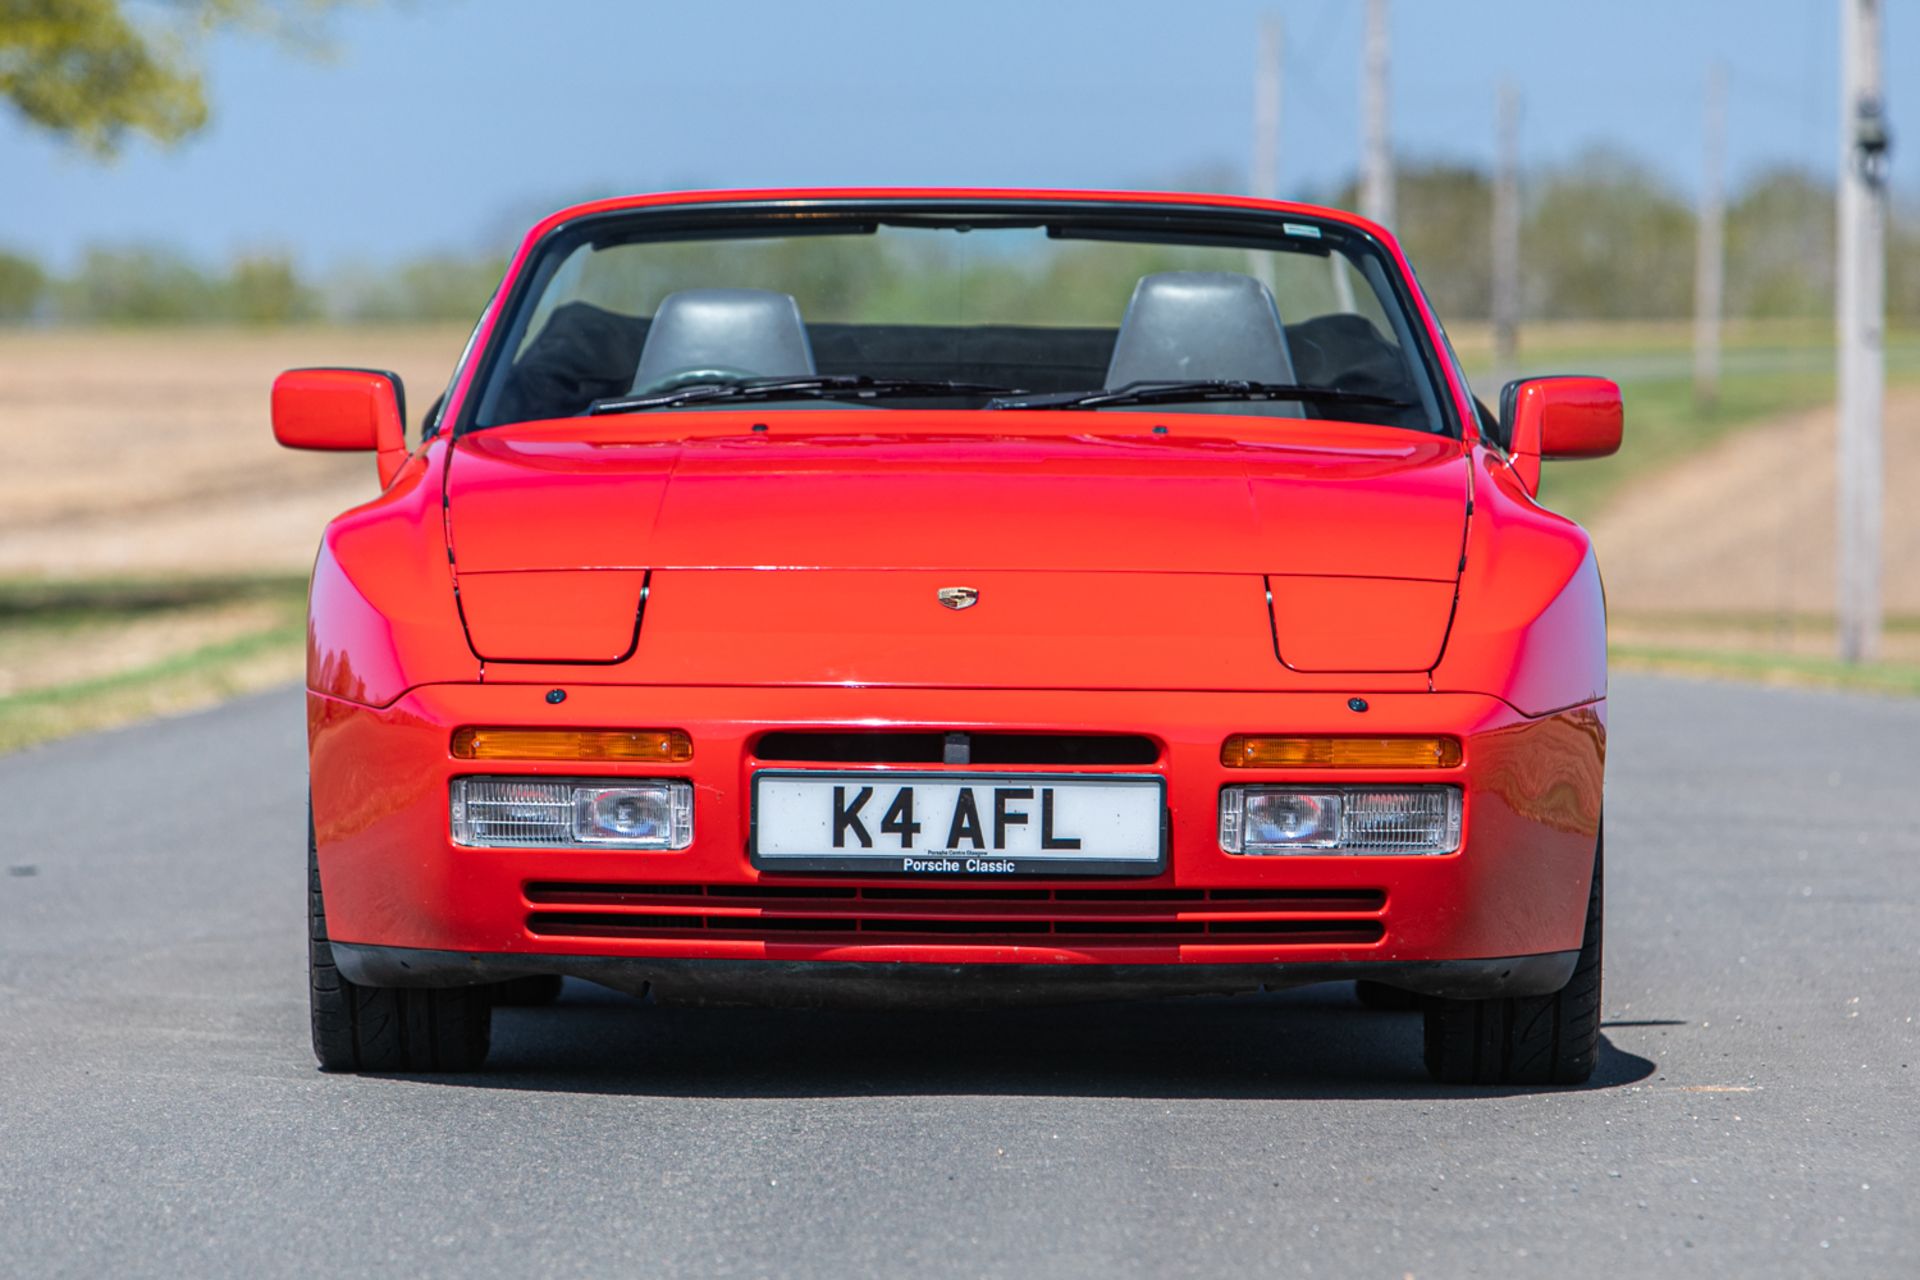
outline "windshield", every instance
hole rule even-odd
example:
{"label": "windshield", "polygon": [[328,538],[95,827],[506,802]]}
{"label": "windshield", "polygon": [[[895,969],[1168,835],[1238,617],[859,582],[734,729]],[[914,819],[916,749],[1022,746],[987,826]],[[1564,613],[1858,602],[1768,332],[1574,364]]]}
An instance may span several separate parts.
{"label": "windshield", "polygon": [[1373,240],[1336,222],[1237,211],[1230,219],[1191,207],[1147,213],[1110,205],[905,210],[853,203],[797,212],[682,206],[593,216],[553,234],[521,275],[485,355],[467,429],[587,414],[687,411],[749,404],[786,409],[1072,409],[1321,418],[1453,433],[1431,350],[1409,312],[1405,281]]}

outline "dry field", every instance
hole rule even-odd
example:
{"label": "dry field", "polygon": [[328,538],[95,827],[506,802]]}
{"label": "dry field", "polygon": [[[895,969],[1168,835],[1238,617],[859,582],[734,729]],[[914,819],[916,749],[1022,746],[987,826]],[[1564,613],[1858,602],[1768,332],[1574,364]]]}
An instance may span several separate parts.
{"label": "dry field", "polygon": [[0,625],[0,697],[106,679],[126,670],[148,667],[222,641],[284,627],[287,612],[282,599],[213,599],[172,608],[151,608],[134,613],[103,616],[99,610],[63,619],[64,626],[37,619],[43,625]]}
{"label": "dry field", "polygon": [[306,572],[326,519],[376,492],[370,456],[295,454],[277,448],[271,437],[267,407],[272,377],[289,366],[336,364],[394,369],[407,384],[410,416],[416,421],[444,386],[466,336],[463,329],[144,330],[119,332],[0,332],[0,443],[7,461],[0,473],[0,578]]}
{"label": "dry field", "polygon": [[287,366],[337,364],[391,368],[404,377],[414,421],[440,392],[465,339],[464,329],[227,331],[200,329],[0,333],[0,652],[0,752],[77,731],[203,705],[245,690],[299,677],[303,585],[323,525],[334,513],[376,494],[373,461],[366,455],[293,454],[272,443],[268,412],[271,379]]}
{"label": "dry field", "polygon": [[[1622,493],[1592,525],[1612,607],[1623,614],[1760,614],[1788,617],[1832,612],[1835,590],[1835,416],[1831,405],[1746,428]],[[1920,506],[1911,495],[1920,494],[1920,388],[1892,390],[1886,401],[1884,595],[1889,614],[1920,615]]]}

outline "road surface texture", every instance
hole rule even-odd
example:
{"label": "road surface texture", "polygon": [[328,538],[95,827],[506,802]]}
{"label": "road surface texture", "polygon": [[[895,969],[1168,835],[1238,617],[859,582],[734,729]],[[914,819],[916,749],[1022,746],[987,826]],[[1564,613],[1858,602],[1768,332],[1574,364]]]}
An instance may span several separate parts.
{"label": "road surface texture", "polygon": [[1530,1090],[1434,1087],[1420,1073],[1418,1016],[1363,1011],[1343,987],[1261,998],[956,1015],[667,1010],[573,983],[558,1007],[498,1014],[493,1070],[474,1078],[355,1078],[317,1073],[306,1042],[302,709],[290,690],[0,761],[0,1275],[760,1275],[1889,1276],[1920,1275],[1920,703],[1623,677],[1612,700],[1606,1045],[1591,1088]]}

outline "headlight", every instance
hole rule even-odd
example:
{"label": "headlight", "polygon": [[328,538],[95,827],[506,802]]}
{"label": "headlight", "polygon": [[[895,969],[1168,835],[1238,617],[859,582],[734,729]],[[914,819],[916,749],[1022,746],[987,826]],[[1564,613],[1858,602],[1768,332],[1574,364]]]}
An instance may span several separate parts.
{"label": "headlight", "polygon": [[454,779],[451,786],[450,815],[454,843],[471,847],[578,848],[676,850],[691,846],[693,829],[692,786],[683,780],[562,780],[487,776]]}
{"label": "headlight", "polygon": [[1460,842],[1462,794],[1458,787],[1442,786],[1382,788],[1347,787],[1337,788],[1244,786],[1223,788],[1220,803],[1220,845],[1225,852],[1249,855],[1321,854],[1406,855],[1437,855],[1455,852]]}

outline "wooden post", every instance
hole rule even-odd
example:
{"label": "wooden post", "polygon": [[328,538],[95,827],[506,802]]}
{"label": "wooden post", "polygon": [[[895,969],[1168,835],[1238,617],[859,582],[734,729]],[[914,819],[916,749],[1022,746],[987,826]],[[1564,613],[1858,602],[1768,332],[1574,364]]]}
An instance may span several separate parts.
{"label": "wooden post", "polygon": [[1721,363],[1725,255],[1724,240],[1725,216],[1724,187],[1725,81],[1724,68],[1716,63],[1709,71],[1706,96],[1702,178],[1697,217],[1694,348],[1694,399],[1700,409],[1710,411],[1718,405]]}
{"label": "wooden post", "polygon": [[1837,497],[1839,654],[1848,663],[1871,661],[1877,656],[1882,622],[1880,590],[1883,485],[1884,305],[1884,247],[1888,146],[1881,96],[1881,0],[1839,0],[1842,14],[1842,128],[1838,206],[1837,328],[1838,332]]}
{"label": "wooden post", "polygon": [[1261,21],[1255,79],[1253,145],[1250,168],[1251,192],[1258,198],[1273,199],[1278,197],[1278,160],[1281,121],[1282,29],[1279,17],[1269,16]]}
{"label": "wooden post", "polygon": [[1366,15],[1365,52],[1363,84],[1364,150],[1363,160],[1362,215],[1391,229],[1395,216],[1393,163],[1388,117],[1389,38],[1387,0],[1368,0]]}
{"label": "wooden post", "polygon": [[1492,293],[1491,304],[1494,338],[1495,391],[1519,375],[1518,357],[1521,292],[1519,259],[1521,218],[1518,184],[1519,93],[1511,82],[1502,82],[1497,97],[1497,153],[1492,212]]}

